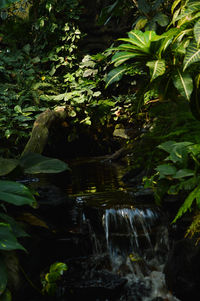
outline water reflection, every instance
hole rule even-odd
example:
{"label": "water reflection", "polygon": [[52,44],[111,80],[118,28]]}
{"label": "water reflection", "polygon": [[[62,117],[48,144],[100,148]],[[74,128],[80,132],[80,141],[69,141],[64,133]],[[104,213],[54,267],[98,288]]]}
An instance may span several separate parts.
{"label": "water reflection", "polygon": [[107,162],[103,162],[100,160],[95,161],[87,159],[88,160],[77,160],[73,162],[68,162],[71,169],[70,178],[66,179],[58,175],[54,181],[55,184],[62,187],[67,193],[69,195],[80,194],[95,193],[114,190],[119,189],[124,187],[124,184],[121,179],[125,172],[126,166],[122,166],[118,164],[112,164]]}

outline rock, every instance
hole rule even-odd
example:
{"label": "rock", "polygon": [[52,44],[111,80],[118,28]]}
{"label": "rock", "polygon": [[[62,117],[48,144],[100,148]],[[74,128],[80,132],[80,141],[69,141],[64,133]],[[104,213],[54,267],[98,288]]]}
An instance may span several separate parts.
{"label": "rock", "polygon": [[122,177],[122,181],[126,183],[127,184],[137,184],[141,183],[142,180],[145,175],[146,171],[140,167],[138,168],[136,168],[132,169],[125,173],[126,174]]}
{"label": "rock", "polygon": [[183,239],[173,243],[174,244],[169,254],[167,262],[165,266],[164,272],[166,276],[166,282],[169,289],[174,295],[182,301],[199,300],[200,296],[200,292],[199,288],[200,284],[200,246],[198,245],[196,246],[194,241],[189,239]]}

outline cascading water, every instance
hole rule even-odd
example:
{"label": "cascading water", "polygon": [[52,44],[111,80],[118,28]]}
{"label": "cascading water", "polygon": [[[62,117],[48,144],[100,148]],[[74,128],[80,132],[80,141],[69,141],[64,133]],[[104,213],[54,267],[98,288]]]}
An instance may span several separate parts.
{"label": "cascading water", "polygon": [[[68,266],[74,267],[74,271],[68,273],[67,285],[70,293],[71,289],[74,292],[72,298],[67,300],[80,300],[80,295],[91,301],[109,301],[113,300],[120,301],[159,301],[163,300],[174,301],[178,301],[166,288],[163,268],[166,261],[169,249],[168,232],[164,214],[154,204],[151,198],[135,198],[135,190],[126,189],[122,186],[113,169],[110,165],[98,164],[98,169],[96,170],[97,178],[96,183],[94,176],[94,163],[87,165],[87,174],[85,166],[81,166],[81,173],[84,173],[84,180],[78,181],[78,176],[74,173],[75,186],[80,188],[78,191],[74,188],[73,183],[66,189],[68,194],[73,198],[75,202],[76,212],[75,221],[79,228],[79,233],[84,233],[84,245],[87,249],[84,256],[67,261]],[[91,179],[87,178],[91,175]]]}
{"label": "cascading water", "polygon": [[[106,209],[103,217],[103,221],[105,232],[107,246],[112,264],[114,270],[118,270],[121,264],[129,257],[129,262],[132,261],[136,265],[136,263],[142,260],[146,260],[149,253],[154,253],[153,243],[150,235],[152,226],[158,221],[159,216],[158,212],[152,209],[148,208],[142,210],[137,208],[133,209],[129,208],[116,209],[112,208],[110,209]],[[168,248],[167,244],[165,248]]]}

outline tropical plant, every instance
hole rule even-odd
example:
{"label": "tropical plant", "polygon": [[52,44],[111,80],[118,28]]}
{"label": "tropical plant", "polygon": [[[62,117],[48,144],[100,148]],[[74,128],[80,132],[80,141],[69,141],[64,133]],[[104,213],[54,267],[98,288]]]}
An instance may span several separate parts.
{"label": "tropical plant", "polygon": [[[116,68],[109,72],[106,80],[107,86],[121,79],[124,74],[129,74],[131,69],[132,71],[131,75],[134,75],[134,66],[140,66],[142,71],[140,76],[143,80],[143,84],[144,88],[139,92],[142,102],[148,102],[150,98],[145,96],[150,95],[151,100],[153,98],[166,97],[170,95],[172,90],[175,92],[178,91],[185,98],[189,101],[193,90],[193,79],[189,72],[182,70],[182,58],[178,48],[176,50],[176,45],[173,41],[175,36],[177,36],[180,31],[177,27],[169,30],[162,35],[158,35],[153,31],[147,31],[143,32],[138,30],[133,30],[128,33],[128,38],[124,38],[119,41],[127,42],[107,51],[113,51],[117,52],[112,56],[112,62]],[[126,64],[132,61],[132,64]]]}
{"label": "tropical plant", "polygon": [[41,275],[41,282],[43,287],[42,289],[42,293],[44,294],[48,293],[47,294],[51,296],[55,296],[57,291],[58,285],[58,283],[61,279],[61,277],[65,271],[67,271],[68,268],[66,264],[61,262],[56,262],[50,266],[49,271],[49,272],[44,275]]}
{"label": "tropical plant", "polygon": [[28,236],[28,235],[15,220],[10,216],[8,212],[7,204],[11,204],[17,206],[29,205],[30,206],[35,207],[36,201],[32,193],[27,187],[20,183],[9,181],[1,180],[0,183],[0,245],[0,272],[0,300],[2,301],[6,300],[7,301],[11,300],[11,292],[7,289],[8,277],[8,273],[6,265],[6,260],[5,253],[14,250],[19,250],[26,251],[22,244],[17,240],[23,237]]}
{"label": "tropical plant", "polygon": [[[171,28],[166,30],[163,34],[158,35],[153,31],[147,31],[143,32],[139,30],[133,30],[128,33],[128,38],[118,40],[125,42],[116,47],[108,49],[109,53],[115,51],[111,61],[116,68],[109,72],[106,80],[107,86],[121,79],[124,74],[130,74],[135,77],[134,68],[139,65],[142,71],[140,77],[145,84],[145,88],[139,93],[140,99],[139,103],[159,98],[162,95],[161,99],[168,97],[171,98],[177,92],[189,101],[191,101],[191,106],[194,116],[198,117],[199,111],[198,101],[199,91],[199,57],[200,53],[199,46],[199,4],[195,1],[185,1],[183,6],[175,10],[182,2],[178,1],[174,1],[172,8],[173,17],[170,24]],[[172,91],[174,93],[168,93]]]}
{"label": "tropical plant", "polygon": [[160,164],[155,168],[156,172],[151,179],[146,180],[146,186],[150,186],[153,188],[157,202],[160,202],[163,197],[166,193],[170,195],[176,194],[184,192],[188,194],[184,202],[181,206],[173,221],[175,222],[185,213],[192,210],[194,202],[196,202],[197,209],[199,207],[200,193],[200,187],[199,183],[200,177],[200,161],[199,163],[200,155],[200,144],[195,144],[191,142],[186,141],[182,142],[170,141],[166,141],[158,146],[159,149],[163,150],[169,154],[164,160],[164,164]]}

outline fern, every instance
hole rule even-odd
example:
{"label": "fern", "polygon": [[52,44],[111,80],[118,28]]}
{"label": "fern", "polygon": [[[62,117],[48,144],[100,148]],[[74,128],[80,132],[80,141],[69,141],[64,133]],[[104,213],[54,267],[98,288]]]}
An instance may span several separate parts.
{"label": "fern", "polygon": [[[185,237],[193,238],[195,234],[199,234],[198,235],[200,234],[200,213],[198,213],[198,214],[194,216],[193,221],[189,227],[186,232]],[[198,237],[196,241],[196,245],[200,240],[200,237]]]}
{"label": "fern", "polygon": [[188,211],[191,211],[191,208],[194,201],[196,199],[197,203],[199,201],[200,197],[200,185],[198,185],[188,196],[181,207],[180,207],[176,216],[172,223],[175,223],[182,215]]}

